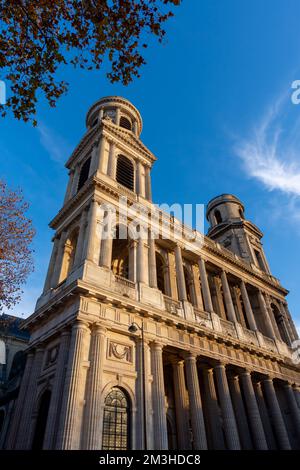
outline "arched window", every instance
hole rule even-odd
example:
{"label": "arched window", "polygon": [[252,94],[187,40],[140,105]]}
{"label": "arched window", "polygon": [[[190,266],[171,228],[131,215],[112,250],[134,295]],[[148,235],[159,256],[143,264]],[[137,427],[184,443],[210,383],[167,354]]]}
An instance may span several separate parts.
{"label": "arched window", "polygon": [[126,157],[122,155],[121,154],[118,158],[117,163],[116,178],[117,182],[121,184],[129,189],[133,191],[134,189],[134,167],[132,161]]}
{"label": "arched window", "polygon": [[130,427],[130,404],[126,393],[121,389],[117,387],[114,387],[105,398],[103,421],[102,444],[102,450],[126,450],[130,449],[130,437],[129,433]]}
{"label": "arched window", "polygon": [[216,221],[217,224],[222,223],[222,218],[221,214],[219,210],[216,210],[215,209],[214,214]]}
{"label": "arched window", "polygon": [[123,116],[121,116],[120,121],[120,122],[119,126],[129,130],[132,130],[132,125],[129,119]]}
{"label": "arched window", "polygon": [[112,255],[112,263],[111,268],[114,274],[124,278],[129,279],[129,241],[127,229],[125,234],[126,238],[120,238],[120,228],[121,227],[117,226],[115,236],[113,240]]}
{"label": "arched window", "polygon": [[43,445],[45,434],[49,409],[51,396],[51,392],[48,390],[46,390],[41,397],[38,409],[38,413],[32,445],[32,450],[39,450],[43,448]]}
{"label": "arched window", "polygon": [[80,172],[77,190],[78,191],[82,188],[86,181],[87,181],[89,173],[91,161],[91,157],[89,157],[83,164],[80,170]]}
{"label": "arched window", "polygon": [[165,281],[165,265],[164,261],[162,257],[159,253],[156,252],[156,268],[157,282],[157,286],[160,291],[165,295],[167,295]]}

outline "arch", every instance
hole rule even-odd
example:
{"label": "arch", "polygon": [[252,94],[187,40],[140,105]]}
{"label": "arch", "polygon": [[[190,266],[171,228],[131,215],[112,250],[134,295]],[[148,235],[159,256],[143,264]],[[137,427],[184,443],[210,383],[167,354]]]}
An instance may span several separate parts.
{"label": "arch", "polygon": [[61,271],[60,282],[61,282],[66,279],[72,270],[72,269],[74,265],[75,254],[77,245],[79,230],[78,228],[75,228],[71,233],[67,240],[65,244]]}
{"label": "arch", "polygon": [[116,177],[117,182],[124,186],[132,191],[134,191],[134,165],[132,161],[127,157],[123,155],[119,155],[117,160]]}
{"label": "arch", "polygon": [[32,444],[32,450],[42,450],[43,446],[47,422],[50,403],[51,397],[51,391],[47,388],[42,394],[39,400],[38,409],[38,413],[36,421],[33,439]]}
{"label": "arch", "polygon": [[285,320],[283,315],[276,304],[275,303],[271,303],[271,308],[277,325],[280,336],[283,342],[284,342],[289,345],[291,344],[290,338],[285,324]]}
{"label": "arch", "polygon": [[88,179],[91,162],[91,157],[88,157],[82,165],[80,171],[77,189],[78,192],[83,186],[87,180]]}
{"label": "arch", "polygon": [[130,120],[126,117],[125,116],[121,116],[120,119],[120,124],[119,122],[120,127],[122,127],[128,130],[132,130],[132,124]]}
{"label": "arch", "polygon": [[131,275],[130,268],[130,242],[129,235],[127,227],[123,226],[117,225],[115,229],[115,235],[113,240],[112,249],[112,257],[111,268],[114,274],[123,278],[130,279]]}
{"label": "arch", "polygon": [[157,288],[165,295],[167,295],[166,284],[165,274],[166,268],[166,264],[161,254],[157,252],[155,253],[156,261],[156,268],[157,284]]}
{"label": "arch", "polygon": [[102,450],[129,450],[131,447],[130,428],[131,414],[131,404],[129,396],[126,391],[126,390],[118,386],[113,386],[105,398],[104,403],[102,437]]}
{"label": "arch", "polygon": [[215,219],[217,224],[223,223],[221,222],[223,221],[222,218],[221,213],[217,208],[214,212]]}

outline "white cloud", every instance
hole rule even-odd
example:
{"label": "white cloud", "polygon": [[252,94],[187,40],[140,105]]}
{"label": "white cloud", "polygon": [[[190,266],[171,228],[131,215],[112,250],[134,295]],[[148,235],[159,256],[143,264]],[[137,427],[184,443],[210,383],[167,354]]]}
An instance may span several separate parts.
{"label": "white cloud", "polygon": [[47,152],[52,160],[58,163],[64,163],[68,158],[71,152],[71,146],[55,131],[43,123],[40,123],[37,128],[40,138],[40,142]]}

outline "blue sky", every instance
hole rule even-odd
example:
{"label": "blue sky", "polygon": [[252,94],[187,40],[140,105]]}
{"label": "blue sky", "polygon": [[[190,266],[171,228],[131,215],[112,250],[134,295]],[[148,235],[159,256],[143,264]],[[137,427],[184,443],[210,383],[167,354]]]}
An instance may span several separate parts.
{"label": "blue sky", "polygon": [[291,313],[300,325],[300,291],[299,286],[300,242],[300,107],[291,103],[291,83],[300,77],[299,51],[300,47],[300,33],[299,28],[300,4],[298,0],[210,0],[185,0],[167,26],[167,37],[162,46],[152,40],[146,54],[147,64],[141,71],[142,76],[127,87],[109,84],[105,76],[105,70],[97,72],[74,71],[71,67],[60,72],[70,84],[69,93],[60,100],[56,108],[50,110],[42,100],[39,104],[37,117],[40,125],[35,129],[10,117],[0,120],[0,137],[1,173],[12,187],[21,186],[31,206],[30,213],[37,231],[35,242],[35,271],[24,288],[23,300],[11,313],[26,315],[32,313],[36,299],[42,288],[51,249],[51,234],[48,223],[62,205],[67,179],[64,163],[84,132],[85,115],[90,105],[102,96],[117,94],[126,97],[138,107],[144,120],[142,139],[158,158],[152,173],[153,199],[158,203],[207,203],[212,197],[225,192],[234,193],[245,203],[246,214],[264,233],[264,248],[273,273],[290,292],[288,297]]}

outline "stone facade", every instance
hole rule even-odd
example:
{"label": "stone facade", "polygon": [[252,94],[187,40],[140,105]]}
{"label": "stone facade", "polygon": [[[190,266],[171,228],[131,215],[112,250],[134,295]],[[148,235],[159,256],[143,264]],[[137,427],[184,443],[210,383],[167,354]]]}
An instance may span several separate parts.
{"label": "stone facade", "polygon": [[[261,243],[262,233],[250,222],[245,220],[243,204],[233,195],[222,195],[209,202],[207,214],[211,227],[202,244],[192,242],[197,234],[166,213],[160,210],[145,230],[147,213],[152,208],[150,171],[156,158],[141,141],[142,119],[136,108],[122,97],[107,97],[96,102],[87,113],[87,132],[65,165],[69,171],[69,180],[63,207],[50,224],[54,231],[52,254],[43,292],[37,302],[35,312],[24,323],[31,333],[26,366],[15,411],[4,447],[8,449],[126,449],[284,449],[299,448],[300,416],[299,400],[300,370],[292,361],[292,344],[298,337],[285,300],[287,292],[270,272]],[[116,207],[119,231],[123,222],[119,207],[119,196],[126,197],[126,208],[140,203],[139,231],[147,230],[147,237],[128,237],[119,241],[102,235],[107,228],[105,207]],[[165,226],[171,227],[170,235],[165,237]],[[135,331],[128,328],[136,323]]]}

